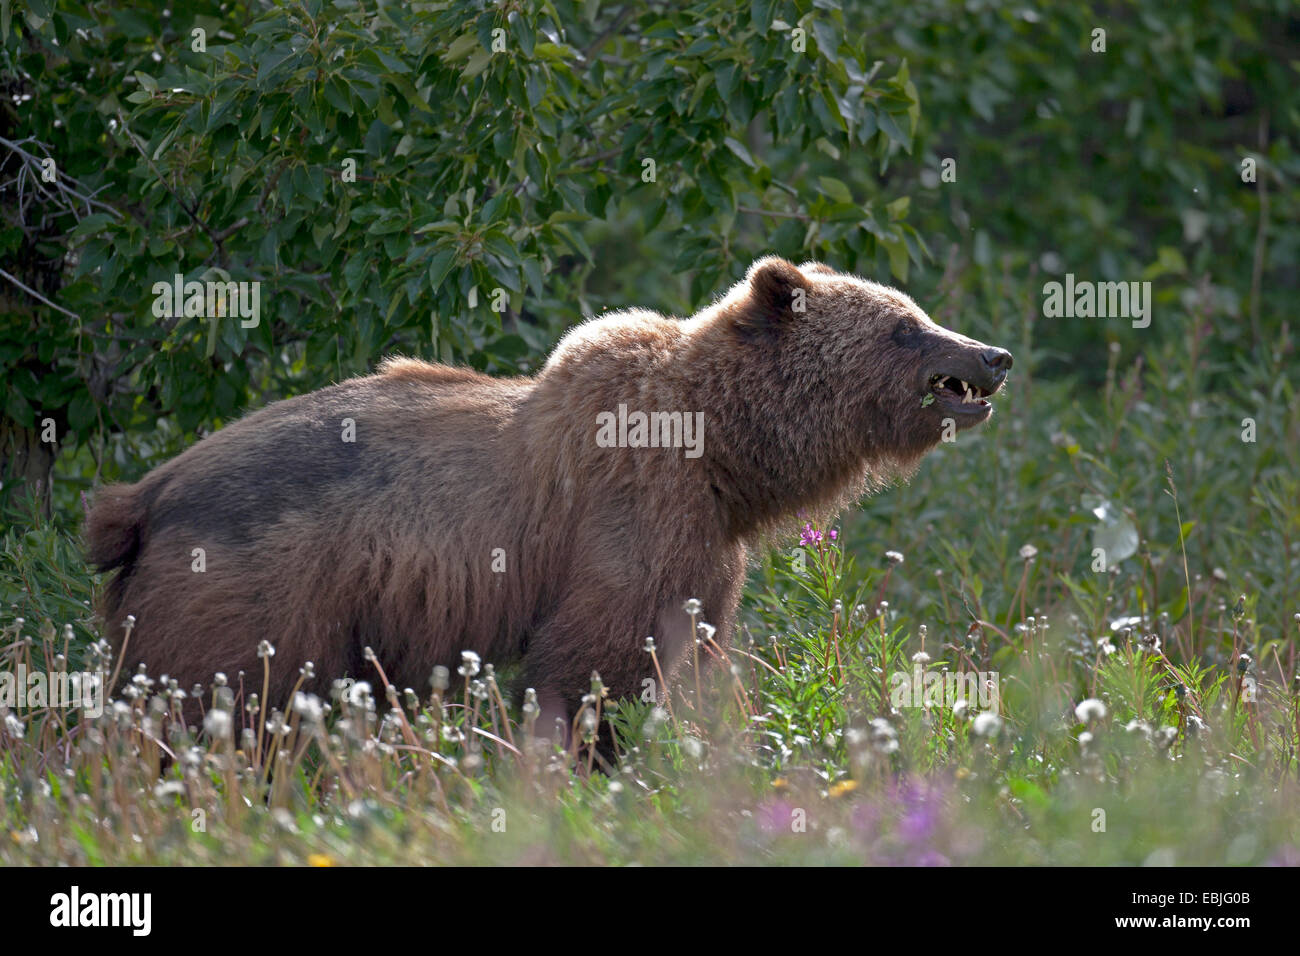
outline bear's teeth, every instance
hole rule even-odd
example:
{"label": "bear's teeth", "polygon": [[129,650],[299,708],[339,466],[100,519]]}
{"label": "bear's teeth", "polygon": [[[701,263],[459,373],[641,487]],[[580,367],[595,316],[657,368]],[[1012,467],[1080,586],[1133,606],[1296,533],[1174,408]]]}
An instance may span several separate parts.
{"label": "bear's teeth", "polygon": [[963,399],[963,404],[968,403],[973,403],[975,399],[972,394],[970,387],[964,383],[965,389],[965,393]]}

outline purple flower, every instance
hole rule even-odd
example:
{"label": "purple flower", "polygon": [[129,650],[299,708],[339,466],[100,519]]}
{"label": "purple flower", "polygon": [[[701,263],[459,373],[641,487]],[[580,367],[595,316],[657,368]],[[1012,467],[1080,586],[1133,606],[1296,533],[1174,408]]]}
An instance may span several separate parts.
{"label": "purple flower", "polygon": [[906,814],[899,823],[898,832],[905,840],[911,843],[922,843],[928,841],[933,832],[938,821],[937,815],[932,807],[922,806]]}
{"label": "purple flower", "polygon": [[850,814],[850,824],[855,832],[863,836],[874,836],[878,829],[878,813],[875,807],[867,803],[858,803],[853,808]]}
{"label": "purple flower", "polygon": [[935,850],[927,850],[914,860],[914,865],[920,867],[942,867],[951,866],[951,862],[947,857]]}
{"label": "purple flower", "polygon": [[755,819],[760,829],[766,833],[791,832],[791,825],[794,807],[788,802],[781,800],[772,800],[760,805],[755,812]]}
{"label": "purple flower", "polygon": [[1270,866],[1291,867],[1300,867],[1300,850],[1292,846],[1284,846],[1273,855],[1266,865]]}
{"label": "purple flower", "polygon": [[800,543],[805,546],[814,546],[819,545],[823,537],[822,533],[814,528],[811,523],[806,523],[803,529],[801,536]]}

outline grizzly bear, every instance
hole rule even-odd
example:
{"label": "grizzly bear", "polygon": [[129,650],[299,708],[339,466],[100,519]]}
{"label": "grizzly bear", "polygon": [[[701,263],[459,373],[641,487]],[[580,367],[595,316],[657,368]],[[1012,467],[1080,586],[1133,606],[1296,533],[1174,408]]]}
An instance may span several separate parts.
{"label": "grizzly bear", "polygon": [[713,305],[685,320],[636,309],[595,318],[569,331],[536,376],[505,378],[404,358],[389,358],[377,372],[271,405],[205,438],[135,484],[104,487],[95,497],[87,528],[88,556],[100,570],[118,569],[98,605],[112,642],[120,648],[127,614],[136,618],[123,661],[190,684],[244,671],[261,684],[260,641],[274,645],[269,704],[282,707],[304,661],[313,661],[317,690],[346,675],[374,680],[368,646],[395,686],[426,690],[435,664],[454,668],[465,649],[497,664],[522,657],[524,683],[537,691],[545,713],[573,715],[595,671],[614,695],[638,693],[655,669],[644,643],[652,635],[667,674],[686,657],[692,630],[683,602],[698,599],[721,644],[730,637],[750,551],[799,513],[825,514],[895,478],[908,475],[945,433],[983,423],[1012,362],[1010,354],[941,328],[902,292],[820,265],[767,257]]}

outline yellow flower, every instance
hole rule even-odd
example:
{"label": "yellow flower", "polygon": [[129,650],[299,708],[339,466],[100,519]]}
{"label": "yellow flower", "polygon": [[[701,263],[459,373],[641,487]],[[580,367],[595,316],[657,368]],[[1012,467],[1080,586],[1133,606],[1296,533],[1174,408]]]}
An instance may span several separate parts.
{"label": "yellow flower", "polygon": [[836,798],[857,789],[858,784],[856,780],[843,780],[831,786],[828,793],[831,798]]}
{"label": "yellow flower", "polygon": [[772,781],[772,787],[775,789],[785,789],[788,785],[788,781],[784,778],[777,778]]}
{"label": "yellow flower", "polygon": [[307,861],[310,866],[317,867],[331,867],[337,865],[333,858],[325,854],[313,853],[308,856]]}

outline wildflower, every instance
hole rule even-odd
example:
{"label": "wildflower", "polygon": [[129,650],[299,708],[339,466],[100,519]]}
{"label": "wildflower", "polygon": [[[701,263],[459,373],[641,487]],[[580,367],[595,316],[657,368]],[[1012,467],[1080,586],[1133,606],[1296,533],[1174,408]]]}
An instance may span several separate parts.
{"label": "wildflower", "polygon": [[308,856],[307,861],[310,866],[315,867],[334,867],[336,864],[332,857],[324,854],[314,853]]}
{"label": "wildflower", "polygon": [[801,533],[800,544],[804,546],[815,546],[819,545],[823,538],[822,533],[814,528],[811,523],[806,523]]}
{"label": "wildflower", "polygon": [[654,654],[656,650],[655,642],[653,636],[647,636],[645,640],[644,647],[645,652],[652,654]]}
{"label": "wildflower", "polygon": [[1253,659],[1249,654],[1243,653],[1238,657],[1237,668],[1239,673],[1245,673],[1250,670],[1253,663]]}
{"label": "wildflower", "polygon": [[1027,543],[1019,549],[1019,555],[1021,559],[1027,562],[1033,559],[1038,553],[1038,549],[1032,544]]}
{"label": "wildflower", "polygon": [[840,781],[831,786],[828,791],[828,795],[832,798],[837,798],[856,789],[858,785],[856,780],[849,779]]}
{"label": "wildflower", "polygon": [[716,632],[716,627],[704,622],[700,622],[697,626],[697,642],[705,642],[712,641],[713,637]]}
{"label": "wildflower", "polygon": [[434,690],[438,692],[445,691],[449,686],[449,669],[441,665],[433,667],[430,683]]}
{"label": "wildflower", "polygon": [[269,641],[263,640],[258,644],[257,655],[259,659],[268,659],[274,656],[275,652],[275,648],[271,645]]}
{"label": "wildflower", "polygon": [[920,651],[915,654],[911,658],[913,662],[922,666],[928,665],[931,661],[930,655],[924,651]]}
{"label": "wildflower", "polygon": [[23,739],[25,729],[23,724],[14,714],[6,714],[4,720],[5,729],[7,734],[16,740]]}
{"label": "wildflower", "polygon": [[656,706],[649,713],[643,726],[643,733],[646,739],[650,739],[667,721],[669,717],[668,713],[664,708]]}
{"label": "wildflower", "polygon": [[290,731],[290,727],[279,710],[273,709],[267,723],[266,728],[268,733],[274,736],[287,736]]}
{"label": "wildflower", "polygon": [[372,697],[372,688],[368,681],[358,681],[353,683],[345,689],[344,696],[347,702],[355,706],[368,707]]}
{"label": "wildflower", "polygon": [[977,736],[992,738],[998,736],[1002,727],[1002,720],[997,714],[986,711],[976,715],[972,725],[972,730]]}
{"label": "wildflower", "polygon": [[895,550],[889,550],[885,552],[885,557],[888,562],[894,564],[900,564],[904,563],[904,556],[902,553]]}
{"label": "wildflower", "polygon": [[316,724],[322,722],[324,715],[324,710],[321,700],[313,694],[299,691],[295,693],[292,706],[294,711],[300,714],[306,722]]}
{"label": "wildflower", "polygon": [[1079,703],[1075,709],[1076,718],[1082,723],[1090,724],[1104,719],[1107,714],[1107,708],[1101,700],[1094,698],[1089,698]]}
{"label": "wildflower", "polygon": [[229,737],[232,726],[232,718],[228,712],[218,709],[208,711],[204,719],[204,729],[212,739],[225,739]]}
{"label": "wildflower", "polygon": [[897,752],[899,748],[896,729],[884,718],[874,718],[870,723],[871,740],[875,749],[882,754],[891,754]]}
{"label": "wildflower", "polygon": [[702,610],[702,603],[699,599],[691,598],[686,601],[683,605],[683,609],[687,614],[694,615],[698,615]]}
{"label": "wildflower", "polygon": [[473,678],[480,672],[480,658],[478,654],[472,651],[466,650],[462,652],[462,663],[458,670],[458,674],[467,678]]}

